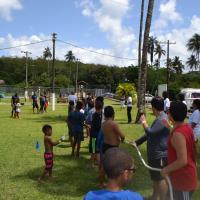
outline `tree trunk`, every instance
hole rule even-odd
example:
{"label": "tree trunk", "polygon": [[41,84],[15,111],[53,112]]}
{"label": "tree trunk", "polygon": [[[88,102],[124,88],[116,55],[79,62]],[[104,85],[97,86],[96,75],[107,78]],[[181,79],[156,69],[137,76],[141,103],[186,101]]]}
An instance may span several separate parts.
{"label": "tree trunk", "polygon": [[139,106],[138,111],[139,115],[141,115],[143,113],[145,113],[145,96],[146,88],[147,70],[147,59],[148,41],[150,31],[152,16],[154,4],[154,0],[149,0],[148,7],[147,15],[146,20],[144,35],[143,42],[142,60],[141,66],[140,83],[140,89],[138,95]]}
{"label": "tree trunk", "polygon": [[[139,38],[138,53],[138,70],[139,68],[138,73],[138,80],[137,95],[139,98],[140,92],[139,92],[140,90],[140,82],[141,66],[141,50],[142,40],[143,24],[144,7],[144,0],[142,0],[141,7],[140,22],[140,27]],[[140,116],[139,112],[138,112],[136,116],[135,123],[138,123],[139,121]],[[137,107],[139,111],[139,108],[140,103],[138,98],[137,102]]]}

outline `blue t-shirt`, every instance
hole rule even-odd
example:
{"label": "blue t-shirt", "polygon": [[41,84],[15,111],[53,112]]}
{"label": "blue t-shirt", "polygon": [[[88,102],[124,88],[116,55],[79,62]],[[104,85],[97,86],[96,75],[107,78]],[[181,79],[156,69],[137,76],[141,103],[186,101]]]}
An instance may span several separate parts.
{"label": "blue t-shirt", "polygon": [[83,133],[83,127],[85,118],[83,113],[82,113],[78,111],[73,111],[72,113],[71,111],[68,117],[68,119],[71,125],[72,131],[74,133]]}
{"label": "blue t-shirt", "polygon": [[88,192],[84,198],[84,200],[143,200],[143,197],[138,193],[128,190],[124,190],[115,192],[103,189],[103,190],[92,191]]}

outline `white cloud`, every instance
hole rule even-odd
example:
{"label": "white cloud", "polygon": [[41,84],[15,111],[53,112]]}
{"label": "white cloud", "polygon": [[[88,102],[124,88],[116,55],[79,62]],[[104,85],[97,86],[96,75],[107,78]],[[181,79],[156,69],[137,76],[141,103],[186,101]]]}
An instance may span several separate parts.
{"label": "white cloud", "polygon": [[[84,63],[88,63],[103,64],[108,65],[127,66],[134,63],[132,62],[134,61],[127,60],[123,60],[97,54],[84,50],[67,45],[58,41],[56,43],[56,57],[57,59],[64,60],[64,55],[70,50],[72,50],[76,58],[78,58]],[[52,49],[52,44],[51,40],[46,42],[32,45],[28,46],[25,46],[7,50],[2,51],[1,49],[0,54],[0,55],[17,57],[21,57],[25,55],[20,52],[23,51],[29,51],[32,53],[31,56],[33,58],[41,57],[43,54],[44,49],[48,46]],[[51,36],[44,35],[44,34],[28,36],[22,36],[17,38],[12,35],[13,34],[9,34],[5,37],[1,37],[0,40],[1,47],[9,47],[23,45],[30,43],[46,40],[51,39]],[[110,49],[97,49],[93,47],[84,46],[86,47],[82,47],[91,51],[95,51],[99,53],[105,54],[114,55],[114,51]],[[74,42],[70,42],[74,44],[79,45]]]}
{"label": "white cloud", "polygon": [[21,10],[23,8],[19,0],[0,0],[0,14],[4,19],[8,21],[12,21],[11,11],[14,10]]}
{"label": "white cloud", "polygon": [[159,12],[160,10],[160,15],[159,19],[155,22],[154,28],[157,29],[165,28],[169,23],[173,23],[173,24],[179,21],[182,21],[182,17],[181,14],[176,11],[176,0],[169,0],[165,3],[161,3],[160,5]]}
{"label": "white cloud", "polygon": [[200,17],[194,16],[193,16],[188,27],[184,28],[174,29],[166,34],[160,35],[156,38],[160,41],[165,41],[169,40],[172,42],[176,42],[176,44],[171,45],[170,48],[170,57],[172,58],[176,56],[179,56],[182,61],[185,62],[190,55],[190,52],[187,51],[187,49],[186,45],[188,40],[196,33],[200,33],[200,25],[199,27],[200,21]]}
{"label": "white cloud", "polygon": [[129,0],[122,0],[112,1],[104,0],[100,0],[100,5],[97,9],[94,5],[91,0],[83,0],[85,1],[80,1],[80,5],[82,9],[82,14],[85,16],[91,17],[95,22],[98,26],[101,31],[105,33],[108,40],[112,46],[113,50],[113,54],[116,56],[127,57],[131,55],[131,57],[133,56],[131,53],[131,47],[133,47],[133,42],[135,39],[135,37],[129,27],[123,26],[123,22],[122,24],[123,19],[127,14],[130,8]]}

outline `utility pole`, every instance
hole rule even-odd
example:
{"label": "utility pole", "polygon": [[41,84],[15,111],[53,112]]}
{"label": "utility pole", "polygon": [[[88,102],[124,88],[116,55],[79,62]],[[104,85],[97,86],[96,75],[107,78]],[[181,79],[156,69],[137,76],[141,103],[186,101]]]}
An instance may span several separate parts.
{"label": "utility pole", "polygon": [[52,33],[52,37],[53,49],[53,53],[52,68],[52,72],[53,70],[52,76],[53,74],[52,79],[52,111],[55,111],[55,47],[56,35],[57,35],[56,33]]}
{"label": "utility pole", "polygon": [[24,53],[26,58],[26,80],[25,89],[25,93],[24,98],[25,96],[25,102],[28,98],[28,55],[33,53],[29,52],[30,51],[21,51],[21,53]]}
{"label": "utility pole", "polygon": [[78,67],[79,63],[79,59],[75,60],[77,61],[76,70],[76,89],[75,89],[78,96],[78,69],[79,65]]}
{"label": "utility pole", "polygon": [[172,44],[176,44],[176,42],[170,42],[168,39],[167,42],[160,42],[160,44],[167,44],[167,64],[166,62],[167,66],[167,79],[166,77],[167,85],[167,93],[169,90],[169,63],[170,65],[169,60],[169,46]]}

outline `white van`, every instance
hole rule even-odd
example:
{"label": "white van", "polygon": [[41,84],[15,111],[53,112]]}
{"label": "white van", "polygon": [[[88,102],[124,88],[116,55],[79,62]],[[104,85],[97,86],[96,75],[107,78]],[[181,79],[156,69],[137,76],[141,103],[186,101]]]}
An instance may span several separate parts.
{"label": "white van", "polygon": [[192,88],[183,88],[180,93],[183,94],[184,94],[185,99],[188,111],[191,111],[192,109],[192,104],[194,99],[200,99],[200,89]]}

